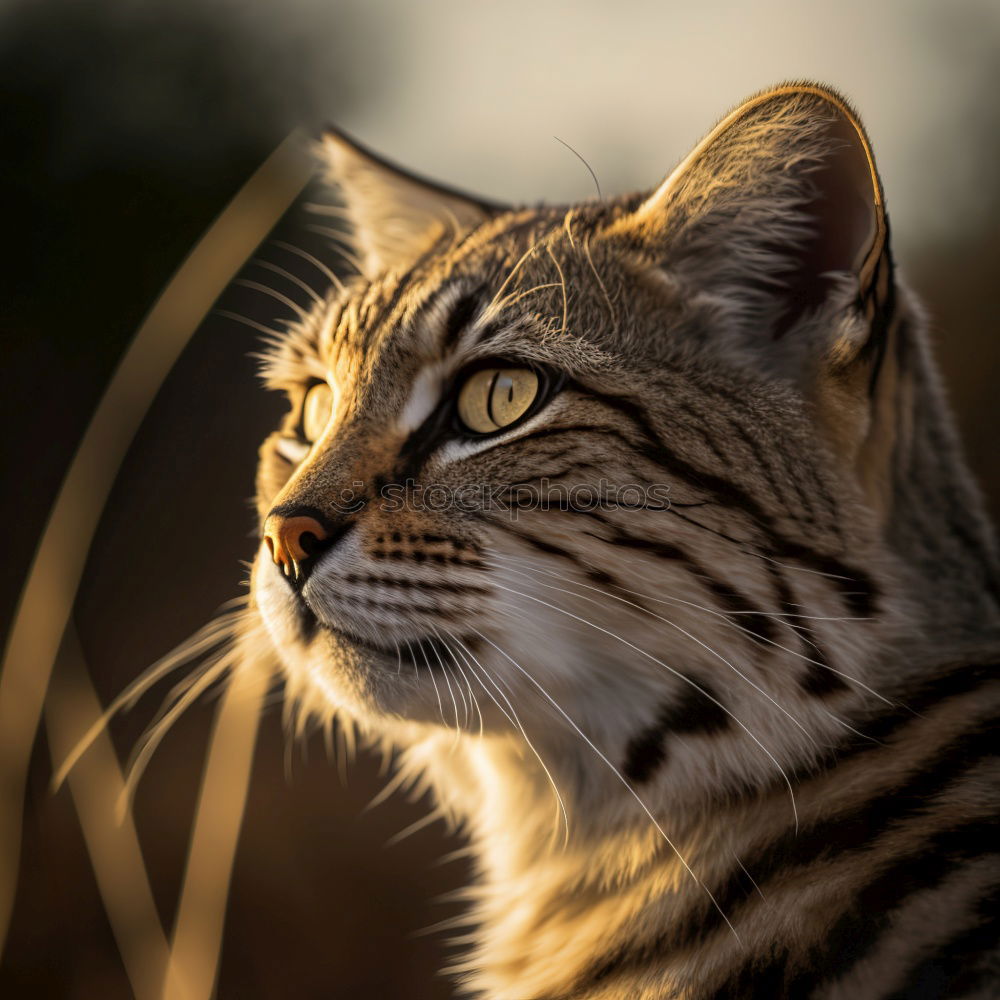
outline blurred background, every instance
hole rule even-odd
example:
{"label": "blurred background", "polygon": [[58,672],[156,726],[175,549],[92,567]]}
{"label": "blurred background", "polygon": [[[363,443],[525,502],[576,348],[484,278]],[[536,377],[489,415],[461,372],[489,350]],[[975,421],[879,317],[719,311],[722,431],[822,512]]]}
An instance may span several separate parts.
{"label": "blurred background", "polygon": [[[1000,256],[1000,6],[993,0],[843,0],[835,6],[772,0],[617,1],[277,0],[8,0],[0,3],[0,160],[7,250],[0,313],[3,365],[4,570],[0,584],[0,631],[7,631],[40,531],[86,423],[140,321],[185,255],[231,197],[292,129],[333,121],[386,155],[422,173],[500,200],[567,200],[593,194],[591,176],[555,135],[585,156],[607,193],[653,186],[728,107],[755,90],[788,78],[817,78],[843,90],[864,115],[884,179],[898,260],[930,309],[940,359],[972,462],[996,515],[1000,505],[995,378],[1000,368],[995,302]],[[377,762],[361,754],[344,781],[316,738],[289,754],[276,707],[263,723],[228,912],[218,991],[219,997],[444,998],[452,992],[435,971],[445,960],[443,936],[418,932],[455,911],[435,899],[468,877],[464,861],[440,862],[461,844],[434,824],[387,848],[386,842],[427,811],[397,796],[370,812],[363,808],[383,785]],[[257,444],[283,408],[254,385],[254,331],[216,313],[204,321],[159,394],[130,451],[94,542],[73,617],[96,689],[105,702],[235,595],[253,547],[249,505]],[[51,756],[40,739],[29,778],[22,874],[9,941],[0,966],[0,995],[6,998],[131,996],[67,792],[50,794]],[[138,791],[136,818],[160,918],[171,926],[214,704],[193,709],[168,736]],[[308,225],[318,221],[296,205],[281,223],[279,236],[338,268],[338,257]],[[219,305],[267,325],[289,314],[283,305],[246,287],[228,291]],[[123,760],[159,704],[158,689],[111,729]],[[293,259],[273,241],[260,249],[262,258],[291,269]],[[250,267],[245,274],[291,295],[296,291]],[[296,270],[322,290],[320,271]],[[315,184],[302,200],[324,200]]]}

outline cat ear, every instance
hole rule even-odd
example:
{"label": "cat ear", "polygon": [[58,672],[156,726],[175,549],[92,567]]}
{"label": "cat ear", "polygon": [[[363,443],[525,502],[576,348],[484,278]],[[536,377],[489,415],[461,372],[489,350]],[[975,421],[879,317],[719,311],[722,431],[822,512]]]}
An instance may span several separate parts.
{"label": "cat ear", "polygon": [[353,238],[369,277],[388,270],[400,270],[411,266],[436,240],[449,233],[458,235],[470,230],[504,209],[499,205],[471,196],[424,179],[395,166],[368,150],[341,131],[331,127],[323,135],[322,148],[330,179],[339,187],[353,231]]}
{"label": "cat ear", "polygon": [[792,83],[758,95],[737,108],[716,127],[639,208],[629,221],[647,245],[654,244],[666,269],[719,305],[750,339],[779,340],[804,327],[823,332],[832,328],[826,311],[853,314],[858,321],[836,323],[837,337],[824,346],[828,359],[842,366],[866,351],[881,350],[879,325],[892,287],[887,220],[871,147],[858,117],[841,97],[823,86]]}

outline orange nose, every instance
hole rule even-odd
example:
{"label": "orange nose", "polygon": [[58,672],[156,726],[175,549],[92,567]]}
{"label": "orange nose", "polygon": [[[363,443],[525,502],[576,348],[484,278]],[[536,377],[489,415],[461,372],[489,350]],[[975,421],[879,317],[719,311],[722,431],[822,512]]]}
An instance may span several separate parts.
{"label": "orange nose", "polygon": [[275,564],[280,566],[285,576],[297,580],[302,576],[304,563],[322,547],[321,543],[327,539],[327,533],[318,520],[307,515],[283,516],[272,512],[265,521],[263,531],[264,540]]}

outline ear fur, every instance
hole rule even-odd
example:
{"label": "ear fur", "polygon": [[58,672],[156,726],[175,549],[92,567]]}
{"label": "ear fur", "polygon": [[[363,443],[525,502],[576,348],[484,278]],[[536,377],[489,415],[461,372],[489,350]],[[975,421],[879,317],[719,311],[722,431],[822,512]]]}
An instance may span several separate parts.
{"label": "ear fur", "polygon": [[844,366],[863,354],[880,352],[877,314],[892,290],[891,260],[882,190],[868,138],[855,112],[840,95],[821,85],[792,83],[774,88],[749,99],[724,118],[623,225],[657,251],[664,267],[690,286],[703,290],[720,303],[747,340],[757,340],[757,349],[767,349],[763,341],[785,339],[820,313],[854,312],[860,322],[840,322],[837,338],[821,347],[831,365]]}
{"label": "ear fur", "polygon": [[327,167],[328,176],[340,189],[353,230],[353,237],[368,276],[411,266],[428,247],[449,232],[458,235],[472,229],[504,209],[501,205],[468,195],[405,171],[373,153],[339,129],[328,127],[322,138],[322,151]]}

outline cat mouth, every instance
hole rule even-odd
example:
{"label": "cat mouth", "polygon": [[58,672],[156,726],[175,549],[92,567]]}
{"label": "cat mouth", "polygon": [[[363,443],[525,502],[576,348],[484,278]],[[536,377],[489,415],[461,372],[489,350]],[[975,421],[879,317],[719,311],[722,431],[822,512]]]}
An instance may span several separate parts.
{"label": "cat mouth", "polygon": [[348,630],[321,622],[314,617],[313,628],[324,632],[333,637],[341,644],[354,650],[363,652],[383,663],[396,666],[397,670],[405,666],[424,668],[437,672],[447,669],[449,664],[463,662],[462,647],[468,656],[479,644],[478,636],[452,636],[450,641],[434,635],[426,635],[406,639],[379,641],[368,638]]}
{"label": "cat mouth", "polygon": [[423,667],[438,672],[456,663],[463,664],[483,645],[478,635],[450,635],[446,638],[431,634],[407,638],[376,640],[340,626],[336,626],[320,619],[304,600],[296,601],[297,618],[303,637],[310,641],[319,631],[335,638],[339,644],[366,654],[380,662],[400,668],[404,666]]}

